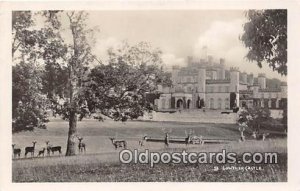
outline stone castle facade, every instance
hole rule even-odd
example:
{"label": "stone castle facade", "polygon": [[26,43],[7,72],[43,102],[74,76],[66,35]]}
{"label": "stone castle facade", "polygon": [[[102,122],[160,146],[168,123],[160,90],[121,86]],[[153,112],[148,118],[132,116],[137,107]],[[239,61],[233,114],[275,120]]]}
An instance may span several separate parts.
{"label": "stone castle facade", "polygon": [[282,109],[287,103],[287,83],[282,81],[280,87],[273,89],[266,86],[266,78],[265,74],[260,74],[256,77],[252,74],[248,74],[244,72],[240,72],[238,68],[225,68],[225,59],[221,59],[218,63],[213,62],[213,58],[210,56],[206,59],[200,59],[199,61],[195,61],[189,56],[186,67],[173,66],[172,71],[172,86],[168,87],[159,86],[158,91],[160,95],[158,99],[155,100],[155,104],[158,110],[183,109],[202,109],[200,108],[227,110],[234,109],[238,107],[251,107],[256,106],[267,107],[273,109]]}

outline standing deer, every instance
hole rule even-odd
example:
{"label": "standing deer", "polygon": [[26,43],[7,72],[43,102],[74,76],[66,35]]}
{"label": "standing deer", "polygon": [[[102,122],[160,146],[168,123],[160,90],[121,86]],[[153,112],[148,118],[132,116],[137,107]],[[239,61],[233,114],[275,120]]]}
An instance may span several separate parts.
{"label": "standing deer", "polygon": [[186,146],[191,143],[191,137],[194,131],[193,132],[190,128],[190,132],[188,134],[186,130],[185,131],[186,136],[185,141]]}
{"label": "standing deer", "polygon": [[34,155],[35,148],[35,144],[38,142],[34,141],[33,142],[32,141],[33,145],[32,147],[26,147],[25,150],[25,157],[27,157],[27,154],[30,153],[31,153],[32,158]]}
{"label": "standing deer", "polygon": [[165,146],[165,147],[169,147],[169,133],[173,132],[171,131],[173,130],[168,130],[168,131],[164,128],[162,128],[162,130],[165,134],[164,142]]}
{"label": "standing deer", "polygon": [[256,131],[255,130],[252,134],[252,137],[255,139],[264,141],[269,134],[270,133],[264,133],[260,134]]}
{"label": "standing deer", "polygon": [[77,137],[79,141],[78,147],[79,151],[79,153],[82,153],[84,151],[85,154],[86,150],[86,144],[82,142],[83,138],[81,137]]}
{"label": "standing deer", "polygon": [[121,149],[123,147],[125,150],[127,146],[127,142],[124,140],[116,140],[115,138],[111,138],[110,136],[109,140],[110,139],[115,148],[116,149],[120,147]]}
{"label": "standing deer", "polygon": [[12,146],[14,158],[16,158],[17,155],[20,159],[21,152],[21,149],[19,148],[15,148],[15,144],[12,144]]}
{"label": "standing deer", "polygon": [[38,152],[38,157],[42,155],[44,158],[44,155],[46,148],[44,148]]}
{"label": "standing deer", "polygon": [[49,146],[49,141],[46,141],[46,145],[47,155],[50,156],[51,146],[50,144]]}
{"label": "standing deer", "polygon": [[46,141],[47,149],[47,153],[49,157],[51,151],[53,155],[55,152],[59,152],[59,154],[63,153],[61,151],[61,146],[54,146],[54,147],[51,145],[49,145],[49,141]]}

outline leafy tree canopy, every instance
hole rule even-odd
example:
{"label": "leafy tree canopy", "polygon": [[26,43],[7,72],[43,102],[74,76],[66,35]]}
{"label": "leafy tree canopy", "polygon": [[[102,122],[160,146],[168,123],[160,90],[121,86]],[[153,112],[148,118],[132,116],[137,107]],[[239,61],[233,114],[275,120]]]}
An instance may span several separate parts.
{"label": "leafy tree canopy", "polygon": [[143,115],[144,110],[152,109],[146,101],[146,94],[155,91],[158,83],[167,83],[171,78],[167,78],[165,72],[162,70],[161,65],[162,61],[160,56],[162,51],[156,49],[152,49],[148,43],[142,42],[136,45],[131,46],[126,43],[119,49],[111,49],[108,51],[109,55],[109,61],[107,65],[102,64],[92,69],[89,76],[90,82],[86,94],[90,110],[96,110],[107,116],[116,120],[120,120],[124,121],[129,118],[133,119]]}
{"label": "leafy tree canopy", "polygon": [[246,57],[249,61],[255,61],[259,67],[262,67],[262,63],[266,63],[275,71],[282,75],[287,75],[287,10],[275,9],[277,10],[251,10],[247,11],[246,16],[249,21],[244,24],[244,32],[240,39],[249,50]]}

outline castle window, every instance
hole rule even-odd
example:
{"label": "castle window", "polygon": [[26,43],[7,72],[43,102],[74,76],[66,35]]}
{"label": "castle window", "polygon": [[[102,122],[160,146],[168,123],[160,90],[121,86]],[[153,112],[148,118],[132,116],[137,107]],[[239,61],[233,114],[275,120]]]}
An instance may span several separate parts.
{"label": "castle window", "polygon": [[219,86],[219,92],[222,92],[222,86]]}
{"label": "castle window", "polygon": [[227,92],[228,94],[229,90],[229,86],[225,86],[225,92]]}
{"label": "castle window", "polygon": [[210,98],[210,108],[213,109],[214,109],[214,99],[212,98]]}
{"label": "castle window", "polygon": [[222,99],[220,97],[218,100],[218,109],[222,109]]}

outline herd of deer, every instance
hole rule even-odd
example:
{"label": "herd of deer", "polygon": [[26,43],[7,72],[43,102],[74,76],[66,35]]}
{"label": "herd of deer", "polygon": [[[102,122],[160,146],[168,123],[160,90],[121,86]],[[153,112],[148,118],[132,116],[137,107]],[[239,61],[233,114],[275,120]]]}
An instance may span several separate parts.
{"label": "herd of deer", "polygon": [[[43,156],[44,158],[45,154],[45,151],[47,151],[47,155],[50,156],[50,154],[54,155],[56,151],[60,154],[62,153],[61,148],[63,147],[59,146],[53,146],[49,144],[49,141],[46,141],[46,147],[45,147],[38,151],[37,157]],[[192,134],[195,132],[191,131],[188,134],[186,130],[185,132],[186,136],[184,140],[184,142],[186,145],[195,143],[193,141],[195,137],[197,138],[199,142],[198,144],[203,144],[202,136],[200,137],[194,136],[193,138]],[[123,148],[125,149],[127,148],[127,144],[126,140],[121,139],[119,140],[115,138],[110,137],[109,139],[110,139],[115,149],[119,148]],[[34,158],[35,150],[35,146],[37,142],[33,140],[33,146],[25,147],[25,157],[27,157],[27,154],[30,153],[32,158],[33,156]],[[86,151],[86,145],[83,141],[82,143],[83,138],[78,136],[77,137],[79,141],[78,146],[79,153],[85,153]],[[264,141],[269,134],[270,133],[266,133],[260,134],[257,132],[253,132],[252,137],[255,139],[259,139]],[[17,157],[21,158],[21,149],[19,148],[15,148],[15,144],[12,145],[14,159],[15,158]],[[163,141],[166,148],[167,147],[169,146],[169,133],[171,133],[171,131],[165,131],[164,129],[165,136]],[[144,141],[146,141],[151,138],[147,136],[145,136],[138,142],[139,146],[144,146]]]}
{"label": "herd of deer", "polygon": [[[60,146],[54,146],[50,144],[49,145],[49,141],[46,141],[46,147],[44,147],[40,150],[38,152],[37,157],[45,156],[45,152],[47,151],[47,155],[50,156],[51,152],[53,156],[57,151],[60,155],[62,152],[62,147]],[[36,152],[35,146],[37,142],[36,141],[32,141],[33,145],[31,146],[25,147],[25,153],[24,155],[26,159],[28,153],[30,153],[32,158],[33,157],[35,156],[35,150]],[[79,141],[78,147],[79,151],[79,153],[86,152],[86,144],[82,142],[83,138],[81,137],[77,137]],[[21,157],[21,149],[19,148],[15,148],[15,144],[12,144],[13,156],[14,158]]]}

